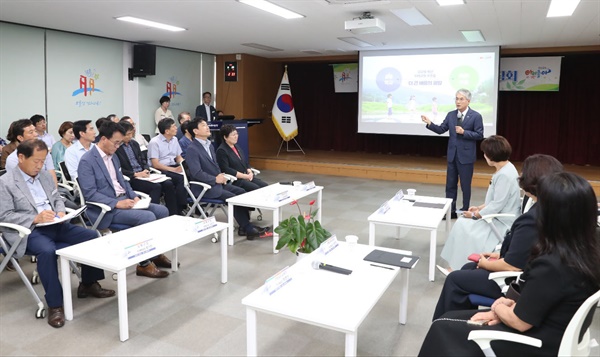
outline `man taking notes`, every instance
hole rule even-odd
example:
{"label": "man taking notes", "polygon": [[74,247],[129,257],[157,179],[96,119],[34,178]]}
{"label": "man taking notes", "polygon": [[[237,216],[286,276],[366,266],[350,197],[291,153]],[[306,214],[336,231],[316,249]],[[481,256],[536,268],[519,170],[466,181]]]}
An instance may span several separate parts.
{"label": "man taking notes", "polygon": [[471,185],[474,167],[474,163],[476,160],[476,142],[483,139],[483,127],[482,116],[477,112],[469,108],[469,104],[472,96],[470,91],[466,89],[459,89],[456,93],[455,101],[457,110],[449,112],[446,116],[443,122],[439,125],[434,124],[428,117],[422,115],[421,118],[428,129],[438,134],[449,132],[449,139],[447,153],[447,160],[446,197],[453,199],[451,213],[452,218],[457,218],[456,210],[457,190],[459,177],[463,196],[463,203],[461,211],[467,211],[470,205],[471,189]]}

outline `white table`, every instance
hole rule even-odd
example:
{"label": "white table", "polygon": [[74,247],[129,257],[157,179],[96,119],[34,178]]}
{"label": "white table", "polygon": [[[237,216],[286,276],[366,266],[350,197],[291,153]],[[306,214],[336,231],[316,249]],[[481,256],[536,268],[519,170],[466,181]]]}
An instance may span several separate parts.
{"label": "white table", "polygon": [[[117,274],[117,291],[119,318],[120,340],[125,341],[129,338],[128,323],[126,268],[136,265],[140,262],[172,250],[172,271],[177,271],[178,259],[177,248],[194,241],[211,236],[217,232],[221,232],[221,283],[227,283],[227,246],[224,239],[227,227],[225,223],[217,222],[217,226],[198,233],[194,232],[194,223],[200,220],[194,218],[178,216],[170,216],[165,218],[92,240],[55,251],[60,258],[65,317],[68,321],[73,319],[73,313],[71,283],[71,273],[68,261],[72,261],[106,270]],[[138,243],[152,237],[152,244],[156,249],[130,259],[126,257],[124,247]]]}
{"label": "white table", "polygon": [[[229,226],[228,237],[229,245],[234,245],[234,217],[233,212],[234,206],[241,206],[261,209],[261,211],[268,210],[273,211],[273,253],[278,253],[277,246],[279,236],[274,231],[280,221],[283,207],[294,201],[316,193],[317,195],[317,203],[313,210],[319,208],[316,219],[321,221],[322,213],[322,186],[317,186],[308,190],[302,190],[299,186],[283,185],[277,183],[227,199],[228,207],[228,220]],[[290,196],[290,198],[280,201],[275,200],[275,194],[287,190]],[[308,213],[309,208],[306,204],[302,209]],[[293,207],[294,215],[298,215],[296,207]]]}
{"label": "white table", "polygon": [[[246,306],[247,342],[247,356],[257,356],[257,311],[345,333],[345,356],[357,356],[357,330],[365,318],[400,272],[401,278],[401,286],[399,316],[399,322],[405,325],[407,316],[407,306],[409,270],[391,266],[384,268],[382,263],[377,267],[362,259],[375,248],[411,256],[412,252],[357,244],[352,250],[344,241],[326,256],[319,251],[314,252],[289,268],[291,281],[270,296],[266,290],[264,285],[242,299],[242,304]],[[314,270],[311,265],[314,260],[353,270],[349,276],[322,270]]]}
{"label": "white table", "polygon": [[416,196],[409,198],[418,202],[432,203],[445,205],[442,209],[436,208],[414,207],[412,202],[408,201],[406,196],[402,201],[389,201],[390,209],[384,214],[379,213],[379,209],[368,217],[369,225],[369,245],[375,245],[375,226],[379,224],[400,227],[421,229],[430,231],[430,248],[429,271],[429,280],[434,281],[436,257],[437,229],[445,213],[446,217],[446,231],[450,232],[451,207],[452,199],[448,198],[421,196]]}

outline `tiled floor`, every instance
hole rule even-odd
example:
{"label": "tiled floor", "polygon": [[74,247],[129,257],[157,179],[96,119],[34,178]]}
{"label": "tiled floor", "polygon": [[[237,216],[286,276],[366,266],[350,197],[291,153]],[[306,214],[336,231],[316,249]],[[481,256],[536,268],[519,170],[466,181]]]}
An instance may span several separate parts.
{"label": "tiled floor", "polygon": [[[286,249],[275,255],[271,253],[272,240],[248,241],[236,236],[236,245],[229,248],[229,278],[227,284],[220,284],[220,267],[219,246],[206,239],[183,247],[179,251],[182,268],[167,279],[155,280],[135,276],[133,268],[128,271],[128,287],[130,338],[127,342],[119,342],[117,299],[74,299],[74,319],[60,329],[52,329],[45,321],[34,319],[35,306],[16,273],[3,272],[0,278],[0,355],[50,355],[71,356],[92,355],[97,356],[130,355],[153,356],[176,355],[246,355],[245,311],[240,300],[262,284],[264,280],[283,267],[294,263],[296,257]],[[410,274],[408,320],[405,326],[398,324],[399,280],[395,281],[362,324],[358,333],[358,354],[370,356],[415,356],[430,325],[432,313],[443,283],[443,277],[437,272],[435,283],[427,280],[429,237],[427,231],[403,230],[400,239],[395,238],[395,228],[377,227],[377,245],[410,250],[423,258]],[[341,238],[349,234],[359,235],[360,243],[368,244],[368,216],[399,189],[416,188],[418,194],[444,197],[444,186],[384,181],[370,181],[353,178],[265,171],[261,178],[268,182],[302,180],[312,180],[325,187],[323,198],[323,226]],[[344,355],[344,337],[341,333],[258,313],[258,354],[271,356],[292,355]],[[485,193],[484,189],[474,189],[472,203],[482,203]],[[443,224],[438,231],[438,255],[447,235]],[[592,334],[599,340],[600,318],[595,318]],[[116,290],[116,283],[108,275],[102,286]],[[34,264],[23,262],[25,272],[31,274]],[[284,216],[296,213],[292,206],[284,209]],[[265,213],[265,224],[271,224],[270,215]],[[306,208],[309,199],[300,202]],[[35,288],[43,296],[41,285]],[[225,219],[220,212],[217,219]],[[297,306],[305,310],[311,306]]]}

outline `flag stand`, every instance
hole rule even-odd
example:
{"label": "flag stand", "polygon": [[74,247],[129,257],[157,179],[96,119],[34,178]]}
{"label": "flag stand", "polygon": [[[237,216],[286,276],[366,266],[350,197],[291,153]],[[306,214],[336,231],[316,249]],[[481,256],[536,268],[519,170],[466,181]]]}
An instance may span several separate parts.
{"label": "flag stand", "polygon": [[299,149],[290,149],[289,146],[289,141],[286,141],[282,139],[277,155],[277,157],[278,157],[280,153],[284,142],[286,143],[286,152],[302,152],[304,156],[305,154],[305,153],[298,142],[297,142],[295,138],[293,138],[293,140],[296,144],[298,148]]}

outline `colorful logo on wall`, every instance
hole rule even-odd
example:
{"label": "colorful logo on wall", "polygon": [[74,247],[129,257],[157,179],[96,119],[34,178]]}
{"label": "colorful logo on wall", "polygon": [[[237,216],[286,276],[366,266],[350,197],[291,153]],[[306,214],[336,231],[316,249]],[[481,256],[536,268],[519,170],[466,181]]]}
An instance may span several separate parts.
{"label": "colorful logo on wall", "polygon": [[72,97],[76,97],[82,94],[87,99],[82,99],[75,102],[76,107],[93,106],[98,106],[101,104],[101,100],[92,99],[93,94],[97,92],[100,93],[104,93],[101,89],[97,87],[97,83],[100,78],[100,74],[94,69],[90,69],[84,70],[84,73],[79,76],[79,89],[72,92]]}
{"label": "colorful logo on wall", "polygon": [[179,86],[179,82],[174,75],[173,77],[172,75],[166,83],[166,92],[162,95],[164,96],[168,96],[169,98],[173,98],[177,95],[182,95],[181,93],[177,91],[177,87]]}

